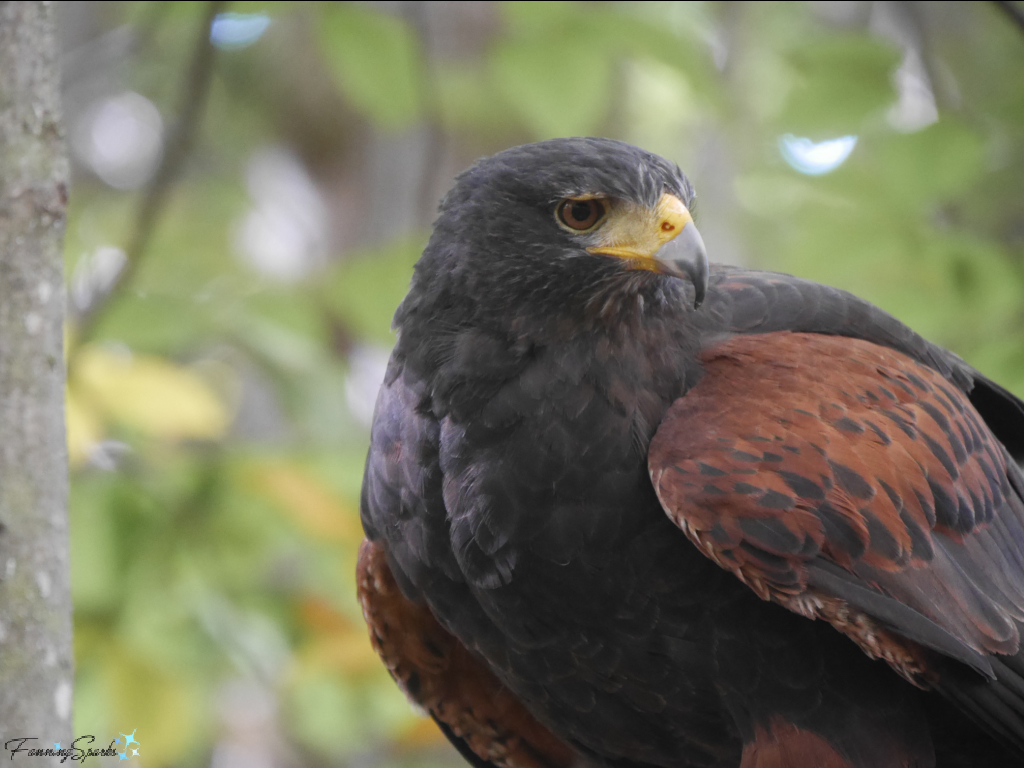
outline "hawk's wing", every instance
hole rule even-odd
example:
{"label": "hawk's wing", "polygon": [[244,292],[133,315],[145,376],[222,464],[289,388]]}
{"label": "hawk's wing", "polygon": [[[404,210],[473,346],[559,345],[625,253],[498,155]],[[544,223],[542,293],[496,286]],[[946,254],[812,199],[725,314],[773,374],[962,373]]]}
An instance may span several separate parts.
{"label": "hawk's wing", "polygon": [[[705,377],[670,409],[653,440],[648,458],[652,479],[665,510],[703,552],[762,596],[805,616],[824,619],[917,684],[938,687],[987,726],[1024,750],[1024,682],[1019,623],[1024,615],[1024,476],[963,390],[973,384],[971,369],[950,353],[928,344],[876,309],[888,324],[873,322],[863,301],[841,312],[820,302],[756,300],[749,297],[733,302],[731,321],[720,318],[720,339],[704,351]],[[761,273],[735,289],[765,294],[766,277]],[[980,674],[960,676],[942,657],[959,660]],[[824,316],[820,334],[774,330],[778,325],[806,331]],[[1000,407],[1010,414],[1021,405],[1010,396]],[[780,280],[778,291],[801,290]],[[832,290],[810,284],[810,292]]]}
{"label": "hawk's wing", "polygon": [[899,351],[939,373],[949,382],[965,393],[993,432],[1019,463],[1024,461],[1024,403],[1000,386],[986,378],[953,353],[928,341],[881,309],[846,291],[789,275],[713,264],[707,296],[701,311],[693,316],[705,342],[735,334],[758,334],[779,331],[805,332],[858,338]]}
{"label": "hawk's wing", "polygon": [[549,732],[493,674],[490,669],[438,623],[427,606],[405,597],[394,578],[383,545],[366,540],[360,550],[357,571],[358,593],[373,645],[397,683],[411,700],[431,715],[448,739],[475,768],[570,768],[576,757],[575,752]]}

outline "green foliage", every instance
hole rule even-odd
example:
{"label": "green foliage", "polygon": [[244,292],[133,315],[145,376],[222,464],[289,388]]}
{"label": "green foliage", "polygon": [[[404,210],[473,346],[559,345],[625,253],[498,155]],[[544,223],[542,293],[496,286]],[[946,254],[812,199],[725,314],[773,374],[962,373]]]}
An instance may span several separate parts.
{"label": "green foliage", "polygon": [[[678,161],[695,182],[701,201],[697,216],[712,254],[841,286],[872,300],[1019,394],[1024,394],[1024,40],[983,4],[928,4],[927,71],[940,119],[918,131],[902,133],[886,117],[900,96],[895,74],[904,52],[864,20],[830,21],[815,4],[599,3],[401,4],[243,2],[233,12],[271,14],[265,37],[246,48],[222,52],[198,143],[136,273],[105,309],[95,337],[70,359],[68,418],[74,471],[71,504],[77,661],[76,732],[111,736],[138,727],[145,766],[209,764],[213,745],[231,736],[224,690],[241,679],[268,693],[277,711],[262,727],[302,765],[456,765],[460,759],[442,748],[436,729],[412,712],[371,650],[354,595],[354,563],[359,542],[358,497],[368,434],[357,400],[360,366],[392,345],[391,319],[408,286],[438,191],[476,156],[514,144],[556,135],[601,134],[633,141]],[[283,146],[308,170],[330,222],[327,246],[292,276],[263,271],[238,243],[248,217],[314,219],[310,203],[291,187],[268,209],[250,159],[270,146]],[[203,3],[92,4],[99,26],[129,25],[144,41],[118,76],[157,105],[170,126]],[[73,189],[67,239],[68,275],[80,272],[97,249],[125,244],[136,214],[139,192],[116,192],[82,170]],[[857,134],[854,152],[832,173],[808,177],[785,164],[777,142],[785,132],[820,140]]]}
{"label": "green foliage", "polygon": [[792,48],[786,58],[792,70],[793,83],[786,100],[782,120],[788,131],[816,139],[827,138],[856,129],[872,117],[880,116],[893,101],[892,73],[899,60],[898,52],[889,44],[861,36],[834,35],[825,39],[817,38]]}
{"label": "green foliage", "polygon": [[526,35],[506,42],[496,51],[492,64],[495,80],[510,103],[521,115],[533,134],[539,139],[568,135],[586,135],[595,132],[606,112],[612,83],[612,63],[604,53],[582,36]]}
{"label": "green foliage", "polygon": [[589,8],[585,14],[575,2],[509,2],[502,5],[509,25],[509,33],[494,46],[489,59],[494,83],[535,139],[599,133],[601,128],[616,112],[615,105],[622,93],[616,82],[616,71],[630,58],[657,59],[702,79],[706,74],[703,57],[694,54],[692,36],[684,44],[678,35],[611,4]]}
{"label": "green foliage", "polygon": [[325,288],[325,295],[336,312],[359,337],[389,345],[393,343],[391,324],[395,310],[408,290],[413,268],[425,244],[423,237],[413,237],[365,254],[359,254],[340,265]]}
{"label": "green foliage", "polygon": [[357,107],[386,128],[399,128],[411,124],[420,113],[421,103],[419,73],[421,54],[416,36],[402,19],[370,10],[348,3],[336,3],[323,8],[317,25],[320,48],[329,67],[346,96]]}

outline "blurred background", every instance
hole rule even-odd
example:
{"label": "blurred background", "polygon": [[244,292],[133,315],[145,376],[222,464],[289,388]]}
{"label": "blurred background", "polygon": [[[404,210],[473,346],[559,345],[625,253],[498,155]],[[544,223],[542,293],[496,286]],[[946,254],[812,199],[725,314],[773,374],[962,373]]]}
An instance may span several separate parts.
{"label": "blurred background", "polygon": [[996,3],[776,2],[385,2],[323,3],[59,2],[65,114],[74,172],[66,241],[69,319],[68,427],[72,469],[72,567],[76,639],[75,732],[105,739],[135,730],[143,766],[284,767],[456,766],[461,762],[430,722],[412,711],[371,651],[354,593],[359,488],[374,399],[393,340],[389,321],[405,290],[441,194],[474,158],[520,143],[569,134],[621,137],[679,162],[698,190],[697,219],[713,260],[789,272],[856,291],[1024,396],[1024,26]]}

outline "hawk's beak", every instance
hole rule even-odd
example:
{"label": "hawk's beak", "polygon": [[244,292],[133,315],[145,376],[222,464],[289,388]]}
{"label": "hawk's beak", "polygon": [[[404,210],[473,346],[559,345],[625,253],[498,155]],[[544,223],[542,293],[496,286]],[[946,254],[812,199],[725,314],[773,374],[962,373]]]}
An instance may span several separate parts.
{"label": "hawk's beak", "polygon": [[709,279],[709,266],[705,246],[689,211],[679,198],[667,193],[661,196],[656,210],[631,208],[613,216],[600,231],[601,241],[587,250],[592,253],[614,256],[626,260],[630,268],[648,270],[690,280],[695,290],[694,309],[699,308],[706,295]]}
{"label": "hawk's beak", "polygon": [[660,247],[653,256],[661,268],[660,271],[678,277],[687,277],[692,283],[695,290],[694,309],[699,308],[704,301],[709,281],[709,264],[704,243],[692,219],[685,225],[677,236]]}

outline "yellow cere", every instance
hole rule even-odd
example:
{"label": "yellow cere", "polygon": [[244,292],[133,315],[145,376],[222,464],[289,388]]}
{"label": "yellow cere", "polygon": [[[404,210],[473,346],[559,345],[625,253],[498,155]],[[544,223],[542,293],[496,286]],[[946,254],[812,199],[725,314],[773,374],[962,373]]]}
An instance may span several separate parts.
{"label": "yellow cere", "polygon": [[676,237],[688,223],[692,223],[692,216],[681,200],[676,196],[666,193],[661,198],[654,209],[632,205],[619,204],[612,207],[606,222],[595,234],[596,244],[586,249],[591,253],[609,255],[629,260],[634,268],[662,272],[662,265],[653,257],[663,245]]}

